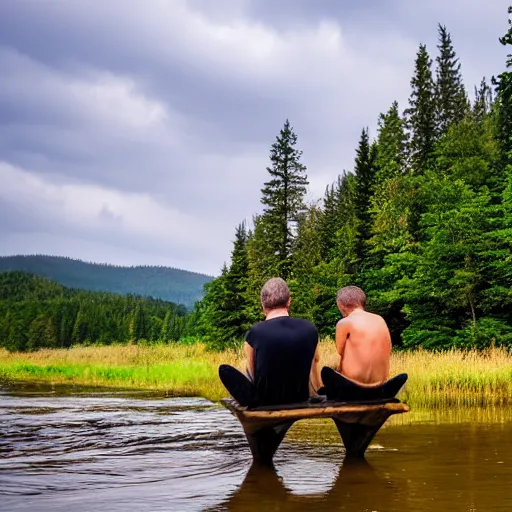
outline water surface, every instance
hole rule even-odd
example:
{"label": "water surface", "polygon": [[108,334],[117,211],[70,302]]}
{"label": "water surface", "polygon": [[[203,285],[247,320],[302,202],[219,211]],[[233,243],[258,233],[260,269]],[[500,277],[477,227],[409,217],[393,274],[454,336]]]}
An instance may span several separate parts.
{"label": "water surface", "polygon": [[400,511],[512,511],[512,413],[510,409],[411,414],[394,418],[381,430],[367,452],[366,463],[346,463],[343,459],[343,449],[336,430],[329,420],[299,422],[293,427],[276,455],[274,470],[251,467],[250,453],[240,425],[228,411],[203,399],[153,398],[149,396],[118,393],[57,394],[41,392],[0,392],[0,511],[90,511],[94,510],[241,511]]}

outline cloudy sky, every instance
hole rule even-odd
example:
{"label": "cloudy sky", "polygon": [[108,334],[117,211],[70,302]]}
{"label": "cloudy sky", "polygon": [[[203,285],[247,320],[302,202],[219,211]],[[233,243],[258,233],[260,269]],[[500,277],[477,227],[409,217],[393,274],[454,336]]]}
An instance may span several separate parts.
{"label": "cloudy sky", "polygon": [[352,170],[355,147],[363,125],[375,133],[376,119],[396,98],[405,109],[417,46],[425,42],[433,58],[436,54],[437,22],[445,24],[451,32],[468,88],[503,70],[506,51],[497,40],[507,30],[507,0],[274,0],[1,0],[0,9],[0,254],[54,254],[125,265],[158,264],[215,274],[229,257],[235,226],[260,210],[260,190],[267,177],[269,147],[288,116],[297,133],[311,184],[308,199],[318,198],[343,169]]}

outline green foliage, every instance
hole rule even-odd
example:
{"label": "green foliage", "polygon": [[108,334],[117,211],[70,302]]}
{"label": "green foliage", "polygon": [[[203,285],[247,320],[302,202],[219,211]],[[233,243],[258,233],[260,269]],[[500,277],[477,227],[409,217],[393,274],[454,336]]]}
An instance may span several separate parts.
{"label": "green foliage", "polygon": [[439,135],[445,134],[450,125],[461,121],[465,118],[469,111],[469,105],[460,70],[461,66],[453,48],[451,37],[445,26],[439,24],[438,27],[439,38],[437,63],[436,82],[435,87],[437,114],[437,131]]}
{"label": "green foliage", "polygon": [[[245,294],[239,310],[228,310],[233,323],[225,325],[229,277],[228,268],[207,289],[207,293],[196,312],[203,323],[203,332],[212,332],[219,341],[238,324],[245,326],[262,318],[259,302],[260,289],[266,279],[279,275],[288,279],[292,294],[292,314],[313,320],[322,336],[332,336],[339,315],[335,301],[337,288],[350,284],[362,286],[368,294],[368,309],[383,315],[389,325],[394,345],[442,349],[453,347],[482,349],[492,344],[512,347],[512,166],[510,160],[512,145],[512,73],[502,73],[497,80],[497,99],[484,79],[477,90],[473,106],[469,107],[458,63],[448,30],[439,24],[439,41],[435,84],[432,75],[432,62],[425,46],[420,45],[416,60],[409,106],[403,119],[396,102],[379,118],[377,141],[371,141],[367,129],[363,130],[357,150],[354,173],[342,173],[335,183],[327,187],[323,200],[304,209],[301,203],[306,184],[305,175],[297,181],[296,210],[286,213],[287,168],[301,174],[305,168],[298,164],[289,165],[288,155],[301,156],[290,148],[296,140],[287,123],[272,148],[271,180],[263,190],[264,213],[254,216],[253,230],[247,238],[247,274],[237,272],[235,282],[244,284]],[[512,25],[502,43],[512,45]],[[507,69],[512,65],[512,56],[508,56]]]}
{"label": "green foliage", "polygon": [[126,294],[151,297],[185,305],[188,308],[192,308],[195,302],[201,298],[204,284],[212,279],[210,276],[173,268],[150,266],[124,267],[102,264],[90,263],[63,257],[35,255],[33,256],[18,256],[0,257],[0,272],[20,271],[48,278],[55,282],[67,287],[95,291],[102,291],[126,295]]}
{"label": "green foliage", "polygon": [[412,92],[409,101],[409,107],[406,111],[408,128],[410,132],[410,142],[409,146],[410,162],[414,173],[421,174],[429,167],[437,138],[436,127],[436,109],[435,86],[433,80],[431,68],[432,62],[425,45],[421,44],[419,48],[415,64],[415,71],[411,83]]}
{"label": "green foliage", "polygon": [[303,200],[308,183],[306,173],[306,167],[299,161],[303,152],[295,148],[297,137],[287,119],[283,128],[271,148],[270,155],[271,167],[266,168],[271,178],[263,185],[261,202],[265,206],[262,220],[266,229],[254,232],[256,237],[261,232],[265,235],[266,249],[277,257],[277,274],[286,279],[290,273],[294,239],[294,228],[305,208]]}
{"label": "green foliage", "polygon": [[365,246],[366,241],[370,238],[371,226],[372,222],[370,209],[371,199],[376,182],[377,172],[377,144],[370,144],[368,132],[368,129],[364,129],[361,135],[359,145],[356,151],[355,165],[354,169],[355,179],[355,187],[354,208],[358,223],[358,241],[356,247],[356,251],[359,258],[363,261],[366,255]]}
{"label": "green foliage", "polygon": [[[378,121],[378,131],[376,165],[377,171],[375,179],[375,183],[378,185],[382,184],[385,180],[403,175],[406,169],[406,162],[407,136],[405,130],[405,121],[400,115],[398,104],[395,100],[386,114],[380,114]],[[374,191],[378,191],[378,186],[376,186]]]}
{"label": "green foliage", "polygon": [[245,334],[251,323],[249,318],[248,287],[249,260],[248,253],[248,234],[245,227],[245,222],[237,227],[231,258],[231,263],[229,269],[225,264],[220,276],[212,282],[207,284],[205,288],[205,296],[197,306],[199,314],[199,321],[195,329],[195,334],[203,339],[211,349],[219,350],[238,345],[244,340]]}
{"label": "green foliage", "polygon": [[0,273],[0,346],[11,351],[31,351],[40,348],[68,347],[72,345],[107,344],[115,341],[120,342],[147,340],[151,341],[159,339],[163,320],[166,319],[174,325],[174,329],[172,339],[179,339],[184,331],[185,307],[160,300],[70,289],[43,278],[20,272]]}
{"label": "green foliage", "polygon": [[[512,54],[508,54],[506,62],[506,71],[502,72],[493,82],[496,86],[498,114],[498,139],[502,155],[502,159],[504,164],[510,163],[512,148],[512,71],[509,70],[512,68]],[[500,43],[505,46],[512,45],[512,22],[509,18],[509,27],[507,33],[499,39]],[[509,15],[512,14],[512,5],[508,10]]]}

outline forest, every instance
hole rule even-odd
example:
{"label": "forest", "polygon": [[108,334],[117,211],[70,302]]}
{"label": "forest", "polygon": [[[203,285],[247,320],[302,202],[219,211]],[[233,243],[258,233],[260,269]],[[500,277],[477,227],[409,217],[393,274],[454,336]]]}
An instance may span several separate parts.
{"label": "forest", "polygon": [[0,257],[0,272],[13,271],[21,271],[45,277],[68,287],[96,291],[101,291],[122,294],[131,294],[165,300],[184,305],[191,310],[195,302],[203,296],[203,285],[213,278],[202,274],[179,269],[159,266],[148,266],[126,267],[105,264],[91,263],[64,257],[40,255],[17,255]]}
{"label": "forest", "polygon": [[[367,128],[362,128],[353,170],[343,171],[335,182],[326,187],[324,198],[305,205],[308,178],[297,136],[288,119],[271,147],[267,181],[261,191],[262,212],[255,214],[250,225],[243,222],[236,229],[230,262],[223,266],[220,276],[206,285],[206,293],[194,312],[197,335],[220,350],[240,342],[250,324],[263,319],[259,303],[259,289],[268,277],[280,276],[288,281],[292,294],[291,314],[313,321],[322,336],[332,336],[340,315],[334,302],[338,288],[350,284],[362,287],[368,295],[368,309],[384,316],[391,330],[394,346],[405,348],[422,347],[426,349],[504,347],[512,347],[512,55],[508,56],[503,72],[475,87],[471,100],[462,78],[461,66],[450,34],[445,26],[439,24],[437,52],[433,59],[425,45],[419,44],[411,79],[411,94],[406,108],[393,101],[388,110],[378,115],[378,132],[373,136]],[[512,27],[509,20],[509,31],[498,41],[504,46],[512,45]]]}
{"label": "forest", "polygon": [[184,306],[156,299],[138,297],[133,295],[124,296],[103,292],[95,292],[71,289],[41,277],[21,272],[0,272],[0,347],[11,351],[31,351],[41,348],[67,348],[73,345],[109,344],[114,343],[152,341],[172,342],[181,339],[187,322],[186,310]]}

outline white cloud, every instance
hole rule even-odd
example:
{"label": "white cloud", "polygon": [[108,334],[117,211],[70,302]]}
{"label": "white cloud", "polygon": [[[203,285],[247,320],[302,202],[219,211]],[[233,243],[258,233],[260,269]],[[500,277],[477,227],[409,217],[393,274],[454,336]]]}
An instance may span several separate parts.
{"label": "white cloud", "polygon": [[[350,16],[344,16],[345,2],[329,3],[333,10],[300,20],[300,9],[290,11],[285,27],[268,18],[251,18],[250,1],[218,1],[152,0],[150,9],[143,1],[107,0],[96,2],[85,0],[50,2],[8,0],[0,5],[0,30],[10,46],[0,47],[0,110],[0,178],[7,184],[0,193],[0,200],[17,209],[31,209],[33,252],[56,243],[64,251],[63,234],[101,261],[105,252],[116,261],[146,257],[148,263],[169,259],[189,263],[190,269],[215,271],[229,255],[235,225],[260,209],[259,196],[266,174],[269,148],[287,116],[298,133],[311,184],[309,198],[322,196],[325,189],[344,169],[350,170],[362,126],[369,126],[374,136],[378,113],[387,110],[394,99],[405,109],[417,45],[426,39],[434,58],[437,20],[449,25],[469,87],[501,69],[502,57],[496,40],[506,30],[506,2],[497,0],[490,6],[483,0],[455,0],[449,5],[441,0],[420,4],[397,0],[373,10],[354,3]],[[29,247],[29,234],[9,234],[0,239],[2,247]],[[315,1],[301,4],[314,13]]]}
{"label": "white cloud", "polygon": [[56,69],[35,61],[28,56],[14,50],[0,46],[0,68],[9,71],[0,79],[0,100],[6,104],[21,105],[27,110],[32,109],[44,113],[51,118],[62,121],[63,116],[72,121],[84,123],[105,130],[133,130],[138,134],[152,128],[160,127],[169,122],[169,110],[165,104],[153,98],[148,98],[133,78],[124,76],[118,76],[108,71],[85,67],[74,68],[72,73]]}
{"label": "white cloud", "polygon": [[[0,202],[13,203],[37,224],[44,226],[47,233],[57,235],[62,232],[84,234],[89,238],[94,237],[106,243],[115,241],[119,244],[140,252],[148,252],[148,249],[155,249],[161,254],[170,249],[179,254],[200,255],[209,245],[211,257],[218,260],[222,255],[214,244],[219,235],[226,235],[222,227],[211,221],[206,225],[199,220],[176,209],[162,204],[147,194],[125,193],[103,187],[76,183],[56,183],[44,177],[12,166],[4,162],[0,162],[0,180],[3,185],[0,189]],[[189,258],[193,262],[195,257]]]}

